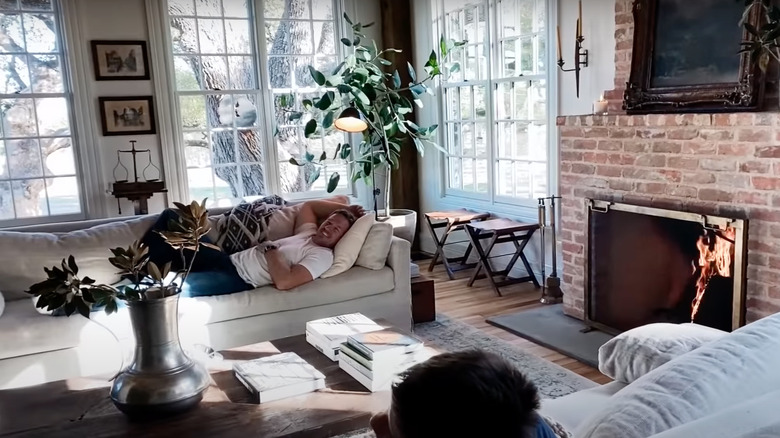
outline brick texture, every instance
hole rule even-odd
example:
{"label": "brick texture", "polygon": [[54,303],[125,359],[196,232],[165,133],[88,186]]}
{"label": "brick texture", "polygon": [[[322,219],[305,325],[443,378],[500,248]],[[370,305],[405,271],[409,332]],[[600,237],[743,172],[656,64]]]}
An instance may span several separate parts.
{"label": "brick texture", "polygon": [[[561,231],[564,266],[563,273],[566,313],[582,318],[584,293],[584,247],[586,228],[585,199],[590,197],[648,206],[714,214],[730,217],[746,217],[749,221],[747,303],[748,322],[780,311],[780,179],[780,112],[767,113],[654,115],[571,116],[558,118],[561,136],[561,159],[560,190],[563,197]],[[616,6],[618,16],[628,3],[618,0]]]}

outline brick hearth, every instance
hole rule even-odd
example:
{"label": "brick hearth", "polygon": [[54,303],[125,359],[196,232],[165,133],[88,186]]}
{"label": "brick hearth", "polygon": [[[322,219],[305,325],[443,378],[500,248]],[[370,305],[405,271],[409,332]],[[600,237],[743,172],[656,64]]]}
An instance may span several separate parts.
{"label": "brick hearth", "polygon": [[780,145],[780,113],[743,113],[731,114],[576,116],[558,118],[561,142],[561,169],[560,184],[563,201],[560,237],[564,263],[563,278],[566,313],[582,318],[583,314],[586,223],[585,198],[596,198],[647,206],[747,218],[749,222],[747,313],[748,322],[780,311]]}

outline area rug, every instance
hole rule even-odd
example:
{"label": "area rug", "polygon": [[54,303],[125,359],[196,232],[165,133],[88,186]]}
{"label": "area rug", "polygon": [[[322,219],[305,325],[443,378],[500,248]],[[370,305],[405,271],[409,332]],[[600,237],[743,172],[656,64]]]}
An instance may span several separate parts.
{"label": "area rug", "polygon": [[[578,391],[594,387],[598,385],[592,381],[567,370],[562,367],[526,352],[500,339],[482,332],[466,324],[451,319],[441,314],[437,314],[437,321],[415,325],[414,333],[428,345],[442,350],[453,351],[472,349],[480,349],[492,352],[502,356],[514,364],[526,374],[536,385],[542,398],[557,398]],[[373,438],[374,434],[365,428],[336,438]]]}
{"label": "area rug", "polygon": [[586,333],[581,332],[587,327],[580,321],[564,314],[562,304],[541,307],[512,314],[488,318],[486,322],[522,337],[576,359],[594,367],[598,367],[598,349],[605,343],[614,337],[598,330],[593,330]]}

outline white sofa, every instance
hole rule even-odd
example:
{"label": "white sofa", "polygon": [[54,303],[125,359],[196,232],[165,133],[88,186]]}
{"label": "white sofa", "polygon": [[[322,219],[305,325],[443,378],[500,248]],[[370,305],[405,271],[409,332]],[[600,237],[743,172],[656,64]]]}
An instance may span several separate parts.
{"label": "white sofa", "polygon": [[737,438],[780,437],[780,313],[753,323],[673,359],[627,385],[616,381],[602,386],[542,402],[541,414],[557,421],[576,438],[649,437],[660,438]]}
{"label": "white sofa", "polygon": [[[78,315],[59,317],[39,314],[24,289],[46,277],[42,267],[57,264],[61,258],[73,253],[83,272],[105,263],[110,247],[125,246],[142,235],[157,218],[153,216],[80,222],[30,227],[13,231],[0,231],[0,290],[5,297],[6,307],[0,319],[0,389],[24,386],[77,376],[115,373],[121,366],[120,352],[133,338],[127,310],[108,316],[101,312],[93,312],[90,321]],[[378,271],[356,266],[335,277],[317,280],[284,293],[270,286],[228,295],[180,299],[180,332],[183,345],[203,344],[218,350],[304,333],[306,321],[351,312],[361,312],[372,318],[383,318],[400,327],[411,328],[410,267],[410,243],[393,237],[386,266]]]}

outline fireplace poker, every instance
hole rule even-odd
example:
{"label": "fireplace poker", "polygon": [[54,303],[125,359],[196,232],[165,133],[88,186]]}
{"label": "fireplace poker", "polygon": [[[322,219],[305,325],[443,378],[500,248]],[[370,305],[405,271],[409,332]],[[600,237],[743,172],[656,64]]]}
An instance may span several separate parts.
{"label": "fireplace poker", "polygon": [[551,196],[546,198],[550,200],[550,226],[552,246],[552,273],[545,279],[546,286],[543,290],[542,296],[540,300],[541,304],[556,304],[562,302],[562,292],[560,288],[560,279],[557,274],[557,248],[556,221],[555,200],[562,198],[558,196]]}
{"label": "fireplace poker", "polygon": [[546,211],[545,198],[538,198],[538,220],[540,228],[541,238],[540,252],[541,262],[540,262],[542,282],[542,296],[544,296],[546,273],[546,266],[545,251],[546,241],[545,237],[546,221]]}

